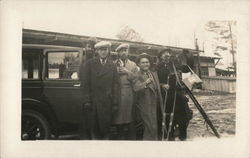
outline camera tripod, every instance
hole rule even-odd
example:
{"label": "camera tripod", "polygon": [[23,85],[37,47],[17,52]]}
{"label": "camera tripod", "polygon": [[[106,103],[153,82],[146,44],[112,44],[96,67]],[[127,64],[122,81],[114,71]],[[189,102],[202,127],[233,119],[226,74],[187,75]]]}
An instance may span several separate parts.
{"label": "camera tripod", "polygon": [[[214,134],[217,138],[220,138],[220,136],[219,134],[212,123],[208,116],[191,91],[185,84],[185,83],[181,81],[177,73],[177,71],[174,63],[172,61],[172,65],[174,72],[176,80],[176,86],[178,85],[183,88],[188,95],[191,99],[193,102],[195,106],[201,114],[203,118],[208,125],[212,130]],[[165,133],[167,134],[166,136],[166,140],[170,139],[169,138],[170,132],[171,130],[173,125],[174,113],[176,105],[176,89],[175,92],[174,97],[173,108],[171,112],[168,126],[168,130],[166,127],[166,112],[165,114],[166,104],[167,100],[168,90],[166,90],[165,98],[164,99],[163,110],[162,129],[162,141],[165,140]]]}

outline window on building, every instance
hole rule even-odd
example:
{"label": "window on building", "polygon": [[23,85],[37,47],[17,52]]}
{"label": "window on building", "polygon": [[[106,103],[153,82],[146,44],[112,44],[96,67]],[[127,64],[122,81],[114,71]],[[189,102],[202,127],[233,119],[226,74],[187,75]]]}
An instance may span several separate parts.
{"label": "window on building", "polygon": [[201,75],[204,76],[208,76],[209,75],[208,71],[208,67],[202,67],[200,68],[201,72]]}

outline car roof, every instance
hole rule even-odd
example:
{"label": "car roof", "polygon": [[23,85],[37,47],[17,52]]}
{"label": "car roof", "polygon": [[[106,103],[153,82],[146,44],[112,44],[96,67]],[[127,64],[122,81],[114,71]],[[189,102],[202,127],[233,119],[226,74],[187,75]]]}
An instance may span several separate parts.
{"label": "car roof", "polygon": [[66,46],[54,45],[50,45],[36,44],[22,44],[22,47],[25,48],[34,48],[49,49],[80,49],[84,50],[86,48],[76,47]]}

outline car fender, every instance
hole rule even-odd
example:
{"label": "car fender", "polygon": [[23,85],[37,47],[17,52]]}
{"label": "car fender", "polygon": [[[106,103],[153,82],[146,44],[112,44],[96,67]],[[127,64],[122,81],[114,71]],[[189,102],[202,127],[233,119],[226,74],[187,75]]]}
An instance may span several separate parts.
{"label": "car fender", "polygon": [[22,110],[27,110],[25,109],[33,110],[39,112],[47,118],[52,128],[52,132],[55,134],[57,134],[58,122],[55,112],[52,109],[48,104],[39,100],[31,98],[22,98]]}

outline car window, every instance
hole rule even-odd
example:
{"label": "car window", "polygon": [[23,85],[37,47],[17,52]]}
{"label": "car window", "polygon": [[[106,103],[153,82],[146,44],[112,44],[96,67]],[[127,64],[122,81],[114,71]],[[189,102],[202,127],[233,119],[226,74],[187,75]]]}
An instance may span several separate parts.
{"label": "car window", "polygon": [[47,78],[50,79],[77,79],[79,78],[79,74],[78,74],[80,63],[80,59],[79,57],[80,53],[78,52],[49,52],[47,58]]}
{"label": "car window", "polygon": [[22,79],[39,79],[39,63],[40,65],[39,58],[40,54],[36,53],[23,53],[22,58]]}

